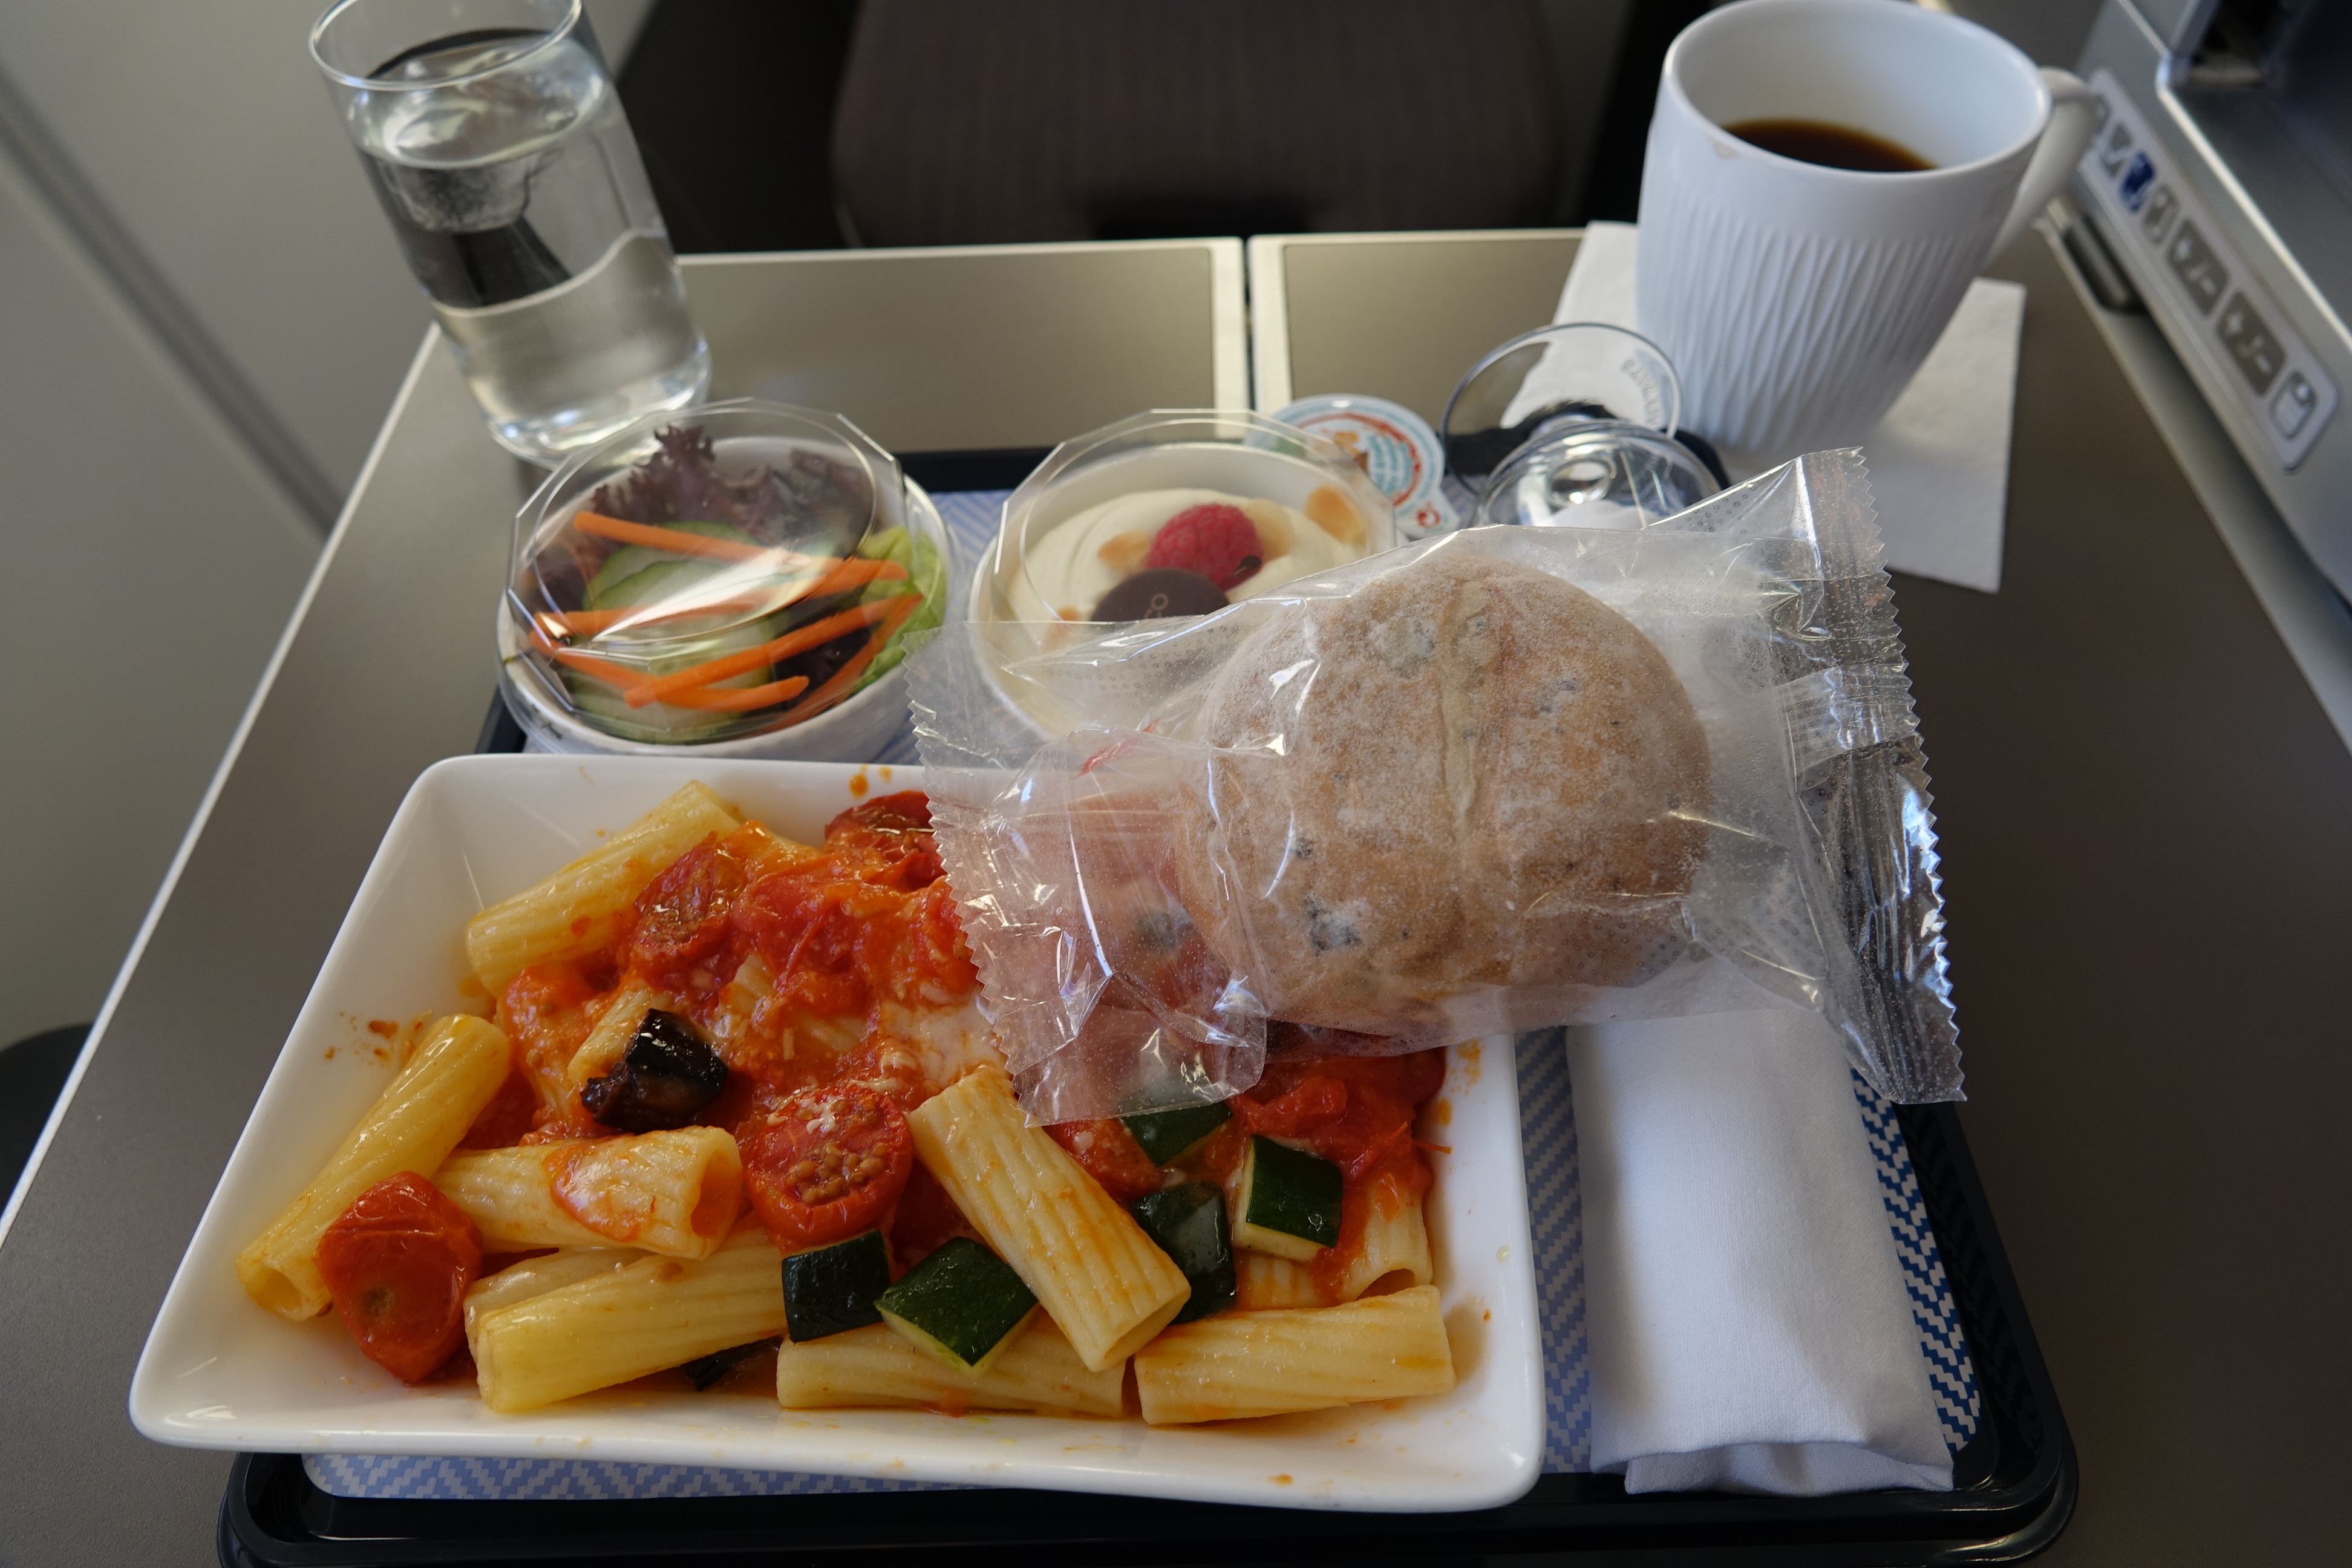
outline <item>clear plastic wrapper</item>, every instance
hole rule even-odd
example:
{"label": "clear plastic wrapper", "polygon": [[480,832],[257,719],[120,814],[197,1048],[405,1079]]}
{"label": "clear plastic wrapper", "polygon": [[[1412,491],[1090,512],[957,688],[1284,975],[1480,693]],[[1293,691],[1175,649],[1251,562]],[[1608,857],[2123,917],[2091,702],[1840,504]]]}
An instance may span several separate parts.
{"label": "clear plastic wrapper", "polygon": [[1392,1052],[1530,1026],[1780,1006],[1821,1012],[1881,1093],[1910,1103],[1960,1095],[1925,765],[1860,454],[1809,456],[1640,531],[1475,528],[1304,579],[1199,619],[1053,630],[976,623],[950,626],[910,662],[910,683],[939,843],[985,985],[984,1000],[1031,1115],[1048,1122],[1221,1099],[1255,1083],[1269,1047]]}

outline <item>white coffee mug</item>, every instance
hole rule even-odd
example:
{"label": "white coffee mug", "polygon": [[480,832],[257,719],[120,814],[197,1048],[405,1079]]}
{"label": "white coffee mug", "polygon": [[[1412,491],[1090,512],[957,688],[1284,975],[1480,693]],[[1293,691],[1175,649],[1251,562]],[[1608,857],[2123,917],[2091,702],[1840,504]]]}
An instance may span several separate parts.
{"label": "white coffee mug", "polygon": [[[1636,309],[1641,331],[1659,343],[1683,375],[1685,425],[1709,438],[1760,455],[1781,456],[1860,439],[1884,416],[1927,356],[1980,267],[2018,236],[2057,190],[2093,133],[2092,94],[2070,72],[2037,68],[2022,52],[1974,23],[1896,0],[1739,0],[1705,16],[1680,34],[1667,54],[1648,141],[1641,196]],[[1738,139],[1724,127],[1760,119],[1823,121],[1898,143],[1932,166],[1919,172],[1864,173],[1786,158]]]}

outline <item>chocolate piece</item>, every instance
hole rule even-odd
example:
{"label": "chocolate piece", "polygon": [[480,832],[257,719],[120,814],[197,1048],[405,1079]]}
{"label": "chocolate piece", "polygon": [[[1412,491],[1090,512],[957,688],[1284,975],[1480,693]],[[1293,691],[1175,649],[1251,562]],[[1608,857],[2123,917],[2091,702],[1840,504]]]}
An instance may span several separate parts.
{"label": "chocolate piece", "polygon": [[1097,622],[1117,622],[1209,614],[1226,606],[1226,595],[1210,579],[1195,572],[1173,567],[1146,570],[1115,585],[1098,603],[1091,618]]}

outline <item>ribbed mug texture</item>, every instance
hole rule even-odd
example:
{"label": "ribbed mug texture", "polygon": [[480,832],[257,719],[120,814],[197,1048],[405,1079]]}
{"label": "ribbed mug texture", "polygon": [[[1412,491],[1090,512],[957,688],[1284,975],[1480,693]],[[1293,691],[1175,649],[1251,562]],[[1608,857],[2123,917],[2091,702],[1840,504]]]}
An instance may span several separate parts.
{"label": "ribbed mug texture", "polygon": [[1716,441],[1751,450],[1787,454],[1861,437],[1885,414],[1926,358],[1987,256],[2005,213],[2006,203],[1954,227],[1906,239],[1799,232],[1728,210],[1717,193],[1679,181],[1654,140],[1643,183],[1637,279],[1641,329],[1661,346],[1684,378],[1685,425]]}

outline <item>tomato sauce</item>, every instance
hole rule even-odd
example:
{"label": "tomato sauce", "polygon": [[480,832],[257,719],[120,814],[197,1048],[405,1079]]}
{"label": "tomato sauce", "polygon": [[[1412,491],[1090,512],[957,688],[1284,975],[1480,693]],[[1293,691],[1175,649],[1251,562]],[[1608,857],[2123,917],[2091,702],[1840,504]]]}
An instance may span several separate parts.
{"label": "tomato sauce", "polygon": [[649,987],[701,1027],[731,1069],[727,1089],[697,1120],[744,1137],[793,1091],[838,1080],[881,1079],[893,1047],[886,1009],[957,1009],[980,989],[930,831],[928,800],[918,791],[871,798],[834,818],[820,847],[787,844],[755,823],[705,839],[667,868],[641,892],[614,946],[585,960],[537,965],[514,978],[499,999],[497,1021],[509,1033],[539,1101],[529,1139],[607,1135],[584,1111],[566,1069],[614,993],[632,982]]}

